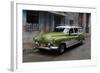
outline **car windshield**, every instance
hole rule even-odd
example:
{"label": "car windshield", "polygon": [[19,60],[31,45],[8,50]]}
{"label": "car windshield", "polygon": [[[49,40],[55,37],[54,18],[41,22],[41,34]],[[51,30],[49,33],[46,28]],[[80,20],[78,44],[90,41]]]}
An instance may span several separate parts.
{"label": "car windshield", "polygon": [[56,27],[55,32],[63,32],[64,30],[64,28],[57,28]]}
{"label": "car windshield", "polygon": [[69,28],[65,28],[64,33],[68,33],[69,32]]}

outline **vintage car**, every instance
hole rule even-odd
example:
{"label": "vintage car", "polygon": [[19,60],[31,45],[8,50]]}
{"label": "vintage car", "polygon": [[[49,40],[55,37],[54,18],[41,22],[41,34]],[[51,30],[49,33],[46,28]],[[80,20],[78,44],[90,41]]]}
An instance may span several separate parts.
{"label": "vintage car", "polygon": [[37,49],[41,49],[52,50],[58,50],[56,51],[60,54],[64,53],[65,49],[67,49],[67,48],[77,44],[80,43],[82,43],[84,39],[84,37],[83,32],[81,27],[77,26],[58,26],[56,27],[54,32],[47,33],[40,36],[38,36],[33,39],[35,42],[34,46],[33,47]]}

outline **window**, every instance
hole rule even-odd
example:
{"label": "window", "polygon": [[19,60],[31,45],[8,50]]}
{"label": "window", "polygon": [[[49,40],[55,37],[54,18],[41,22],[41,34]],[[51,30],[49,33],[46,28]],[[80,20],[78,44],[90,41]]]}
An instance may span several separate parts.
{"label": "window", "polygon": [[36,11],[26,10],[26,23],[27,23],[25,27],[26,31],[30,32],[34,31],[38,31],[39,29],[39,11]]}
{"label": "window", "polygon": [[69,23],[71,26],[74,24],[74,20],[70,20]]}
{"label": "window", "polygon": [[27,23],[29,23],[38,24],[39,14],[39,12],[35,11],[27,11],[26,19]]}

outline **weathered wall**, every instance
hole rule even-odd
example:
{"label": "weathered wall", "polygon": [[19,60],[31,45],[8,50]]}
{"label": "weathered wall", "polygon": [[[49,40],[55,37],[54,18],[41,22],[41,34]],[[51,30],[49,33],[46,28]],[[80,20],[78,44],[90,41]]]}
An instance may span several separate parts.
{"label": "weathered wall", "polygon": [[[79,24],[80,18],[79,17],[79,13],[67,12],[65,16],[58,15],[53,13],[40,11],[39,14],[39,21],[38,26],[39,24],[39,30],[30,32],[26,32],[25,29],[25,25],[29,23],[26,22],[26,13],[24,10],[23,15],[23,42],[32,42],[33,40],[32,41],[33,37],[40,35],[44,33],[48,33],[49,32],[54,31],[55,28],[55,15],[58,16],[62,17],[61,18],[61,24],[56,24],[57,25],[70,25],[70,20],[73,20],[73,25],[74,25],[78,26]],[[83,16],[81,20],[82,20],[82,25],[84,29],[84,33],[86,30],[86,13],[83,13]],[[89,18],[89,23],[88,24],[90,29],[90,23],[91,25],[90,21],[91,21]]]}

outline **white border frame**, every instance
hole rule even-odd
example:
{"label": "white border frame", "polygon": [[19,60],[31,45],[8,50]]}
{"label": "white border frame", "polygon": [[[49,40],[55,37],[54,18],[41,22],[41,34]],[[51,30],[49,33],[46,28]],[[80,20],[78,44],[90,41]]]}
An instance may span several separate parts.
{"label": "white border frame", "polygon": [[12,27],[12,47],[11,51],[12,55],[11,62],[11,70],[16,71],[23,71],[27,70],[42,69],[40,70],[45,69],[52,69],[59,68],[74,67],[87,66],[91,66],[96,65],[97,61],[96,63],[97,59],[96,61],[97,57],[96,52],[97,52],[95,47],[97,46],[95,45],[94,45],[96,41],[94,40],[96,39],[92,39],[91,42],[91,59],[87,60],[78,60],[64,61],[48,62],[41,62],[37,63],[39,62],[26,63],[22,63],[22,11],[23,9],[30,10],[40,10],[44,11],[42,10],[51,11],[57,11],[72,12],[81,12],[86,13],[84,12],[91,13],[91,38],[94,38],[95,34],[96,33],[92,33],[96,31],[95,27],[96,28],[97,27],[93,24],[96,24],[96,8],[92,7],[81,7],[69,6],[49,5],[34,4],[31,2],[32,3],[28,2],[30,3],[20,2],[13,2],[11,3],[12,5],[12,23],[11,21]]}

